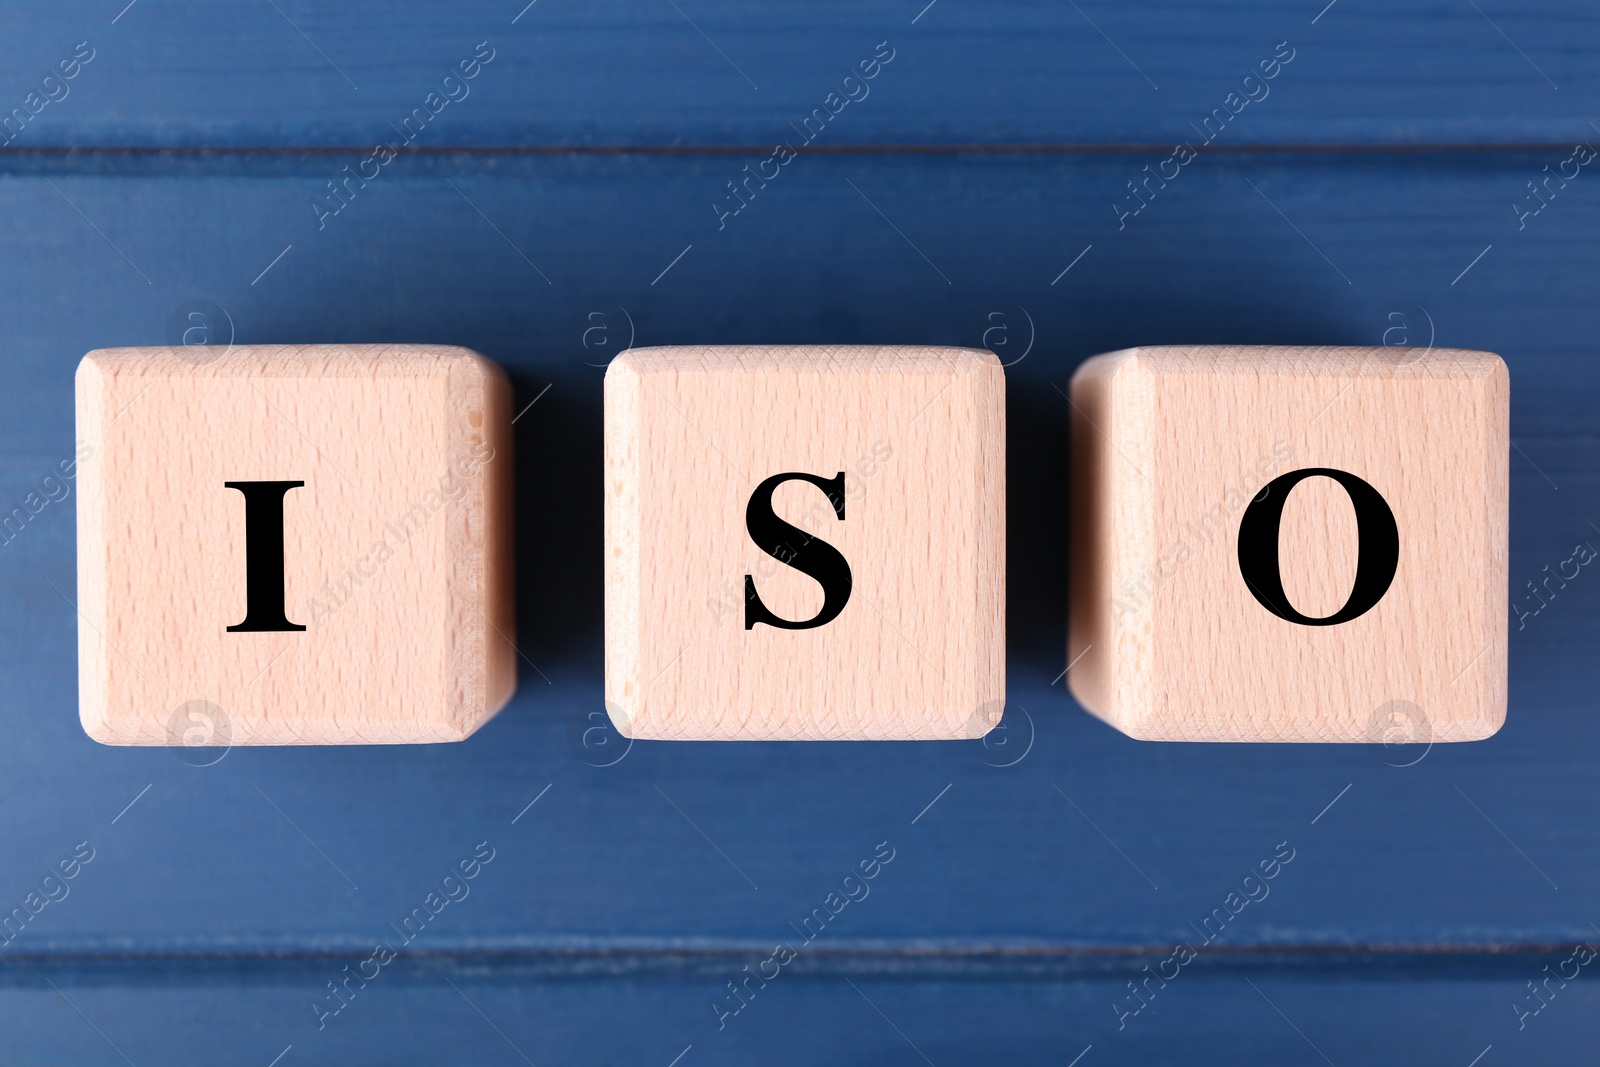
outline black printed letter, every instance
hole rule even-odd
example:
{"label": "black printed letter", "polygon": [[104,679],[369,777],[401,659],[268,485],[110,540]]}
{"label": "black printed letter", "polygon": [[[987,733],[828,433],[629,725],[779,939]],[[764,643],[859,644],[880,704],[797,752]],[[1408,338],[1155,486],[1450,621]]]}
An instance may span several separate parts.
{"label": "black printed letter", "polygon": [[226,487],[239,490],[245,499],[247,607],[246,617],[241,623],[225,628],[230,632],[303,631],[307,627],[288,622],[285,613],[285,579],[283,519],[283,501],[288,489],[304,486],[304,481],[243,481],[225,483]]}
{"label": "black printed letter", "polygon": [[786,480],[801,480],[814,485],[826,493],[839,520],[845,520],[845,474],[841,470],[832,480],[805,473],[782,473],[768,478],[757,487],[747,504],[746,523],[748,532],[758,547],[771,556],[813,578],[824,588],[824,603],[818,613],[809,620],[793,621],[780,618],[767,609],[758,595],[752,575],[745,575],[745,630],[752,629],[758,622],[782,629],[808,629],[822,626],[836,618],[846,605],[852,590],[852,575],[847,561],[834,547],[777,517],[773,510],[772,497],[776,488]]}
{"label": "black printed letter", "polygon": [[[1326,468],[1306,468],[1284,474],[1270,482],[1245,510],[1238,531],[1238,559],[1240,572],[1253,595],[1269,611],[1286,621],[1315,626],[1335,625],[1356,619],[1377,604],[1387,591],[1396,573],[1399,555],[1398,531],[1394,515],[1381,494],[1366,481],[1345,471]],[[1358,555],[1353,589],[1345,605],[1331,616],[1315,618],[1301,614],[1288,603],[1279,568],[1279,534],[1283,508],[1294,485],[1312,476],[1325,476],[1338,482],[1349,493],[1357,519]]]}

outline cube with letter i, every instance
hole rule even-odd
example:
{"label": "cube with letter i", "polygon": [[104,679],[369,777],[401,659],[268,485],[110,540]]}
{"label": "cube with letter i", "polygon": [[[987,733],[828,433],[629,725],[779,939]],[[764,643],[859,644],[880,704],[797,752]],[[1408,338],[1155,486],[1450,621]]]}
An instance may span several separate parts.
{"label": "cube with letter i", "polygon": [[998,722],[1004,705],[1004,372],[991,352],[931,347],[729,346],[634,349],[613,360],[605,380],[606,706],[619,729],[630,737],[661,739],[928,739],[979,737]]}
{"label": "cube with letter i", "polygon": [[1072,379],[1072,517],[1068,663],[1071,691],[1086,708],[1133,737],[1160,740],[1420,743],[1482,739],[1500,728],[1506,709],[1509,376],[1494,353],[1440,349],[1193,346],[1132,349],[1093,358]]}
{"label": "cube with letter i", "polygon": [[86,355],[77,372],[77,421],[88,455],[79,466],[78,536],[80,713],[85,730],[98,741],[122,745],[347,744],[446,741],[468,736],[508,700],[515,681],[509,549],[509,384],[500,369],[469,350],[433,346],[260,346],[103,349]]}

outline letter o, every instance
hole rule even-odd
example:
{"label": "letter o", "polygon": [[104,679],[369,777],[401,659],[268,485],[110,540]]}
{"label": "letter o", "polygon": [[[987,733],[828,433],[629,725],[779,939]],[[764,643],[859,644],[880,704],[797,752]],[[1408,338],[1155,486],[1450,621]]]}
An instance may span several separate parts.
{"label": "letter o", "polygon": [[[1348,472],[1329,468],[1306,468],[1285,473],[1267,484],[1245,510],[1238,529],[1237,552],[1240,573],[1255,599],[1273,614],[1289,622],[1312,626],[1336,625],[1356,619],[1374,607],[1386,593],[1396,573],[1399,556],[1398,528],[1392,511],[1381,494],[1365,480]],[[1337,482],[1348,492],[1357,518],[1358,560],[1352,591],[1344,605],[1334,614],[1319,618],[1306,616],[1289,604],[1279,565],[1279,535],[1283,510],[1291,490],[1301,481],[1312,476],[1325,476]]]}

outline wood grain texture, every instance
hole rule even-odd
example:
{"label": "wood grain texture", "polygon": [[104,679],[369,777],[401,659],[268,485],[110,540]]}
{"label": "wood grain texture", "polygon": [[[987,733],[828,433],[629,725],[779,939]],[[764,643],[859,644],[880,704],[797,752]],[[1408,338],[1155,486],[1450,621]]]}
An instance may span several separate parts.
{"label": "wood grain texture", "polygon": [[[1133,736],[1150,740],[1375,742],[1478,741],[1501,727],[1506,707],[1509,376],[1498,355],[1460,350],[1195,346],[1134,349],[1093,358],[1074,374],[1073,566],[1068,651],[1072,690],[1086,708]],[[1267,610],[1242,574],[1238,532],[1245,512],[1274,478],[1307,468],[1348,471],[1375,488],[1388,504],[1399,532],[1399,559],[1387,591],[1365,614],[1333,625],[1307,625]],[[1315,477],[1290,488],[1278,532],[1279,570],[1290,607],[1311,618],[1333,617],[1350,595],[1362,544],[1350,495],[1329,477]]]}
{"label": "wood grain texture", "polygon": [[[1004,706],[1005,493],[1004,380],[998,359],[987,351],[923,347],[728,346],[631,350],[612,362],[606,376],[606,700],[614,722],[627,736],[662,739],[925,739],[981,737],[998,722]],[[746,529],[746,505],[761,482],[787,471],[845,478],[842,521],[821,489],[801,481],[782,482],[772,493],[774,514],[842,552],[853,578],[849,596],[837,618],[810,629],[746,624],[745,575],[753,576],[761,601],[781,620],[816,618],[825,604],[820,583],[760,550]]]}
{"label": "wood grain texture", "polygon": [[[79,467],[80,714],[85,731],[104,744],[384,744],[457,740],[469,735],[509,699],[516,676],[510,633],[508,388],[502,372],[469,350],[430,346],[256,346],[104,349],[85,356],[77,373],[78,432],[85,448]],[[225,482],[304,481],[283,496],[284,616],[302,631],[228,632],[247,616],[244,497]]]}

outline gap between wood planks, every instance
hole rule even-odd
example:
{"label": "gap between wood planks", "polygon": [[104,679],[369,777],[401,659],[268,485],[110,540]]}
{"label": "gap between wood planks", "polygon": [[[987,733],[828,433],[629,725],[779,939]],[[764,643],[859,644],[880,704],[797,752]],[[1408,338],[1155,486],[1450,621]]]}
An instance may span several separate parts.
{"label": "gap between wood planks", "polygon": [[[1115,970],[1132,961],[1171,954],[1169,943],[1142,945],[928,945],[924,944],[811,946],[799,955],[819,974],[882,970],[903,974],[951,974],[973,969],[993,973],[1092,973]],[[1479,974],[1526,967],[1526,959],[1568,951],[1581,934],[1562,940],[1531,942],[1395,942],[1240,945],[1196,948],[1196,954],[1231,970],[1301,966],[1320,970],[1405,967],[1444,968],[1457,975],[1463,966],[1475,964]],[[645,943],[596,947],[407,949],[396,957],[450,966],[519,967],[555,973],[697,970],[766,951],[765,943],[732,942],[704,947],[654,946]],[[312,949],[162,950],[143,951],[46,949],[29,953],[8,953],[8,970],[14,981],[29,971],[166,967],[178,971],[227,963],[256,964],[285,968],[314,967],[349,958],[349,946]]]}
{"label": "gap between wood planks", "polygon": [[[1171,145],[1164,143],[909,144],[897,145],[817,145],[805,147],[800,154],[851,155],[1126,155],[1168,152]],[[1245,144],[1207,147],[1207,154],[1388,154],[1409,155],[1512,154],[1566,151],[1570,142],[1557,142],[1502,142]],[[322,155],[339,156],[371,152],[370,145],[269,145],[245,146],[131,145],[44,145],[7,148],[5,157],[120,156],[183,156]],[[770,152],[770,145],[707,144],[697,145],[483,145],[406,146],[396,149],[396,155],[439,156],[464,155],[741,155]]]}

